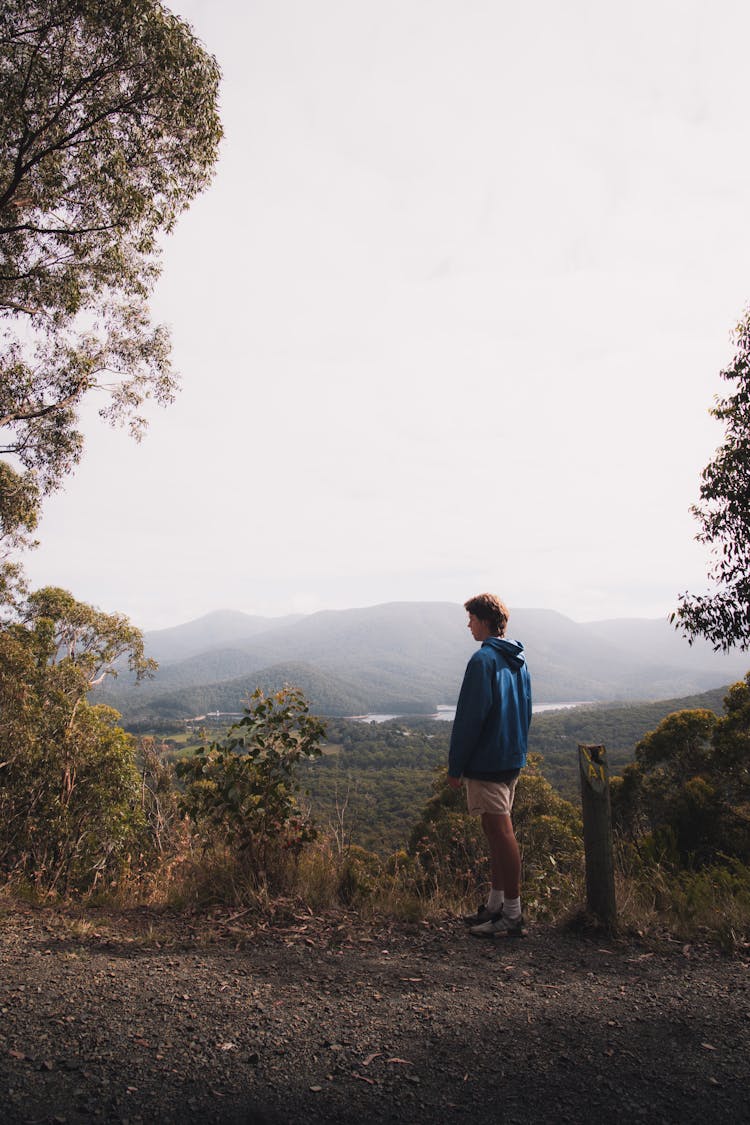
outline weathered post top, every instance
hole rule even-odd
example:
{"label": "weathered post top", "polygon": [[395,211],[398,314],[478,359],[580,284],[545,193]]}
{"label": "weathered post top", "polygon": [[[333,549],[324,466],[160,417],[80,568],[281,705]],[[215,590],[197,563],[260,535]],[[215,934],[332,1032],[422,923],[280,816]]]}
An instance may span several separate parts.
{"label": "weathered post top", "polygon": [[603,793],[608,785],[608,772],[605,747],[601,745],[591,745],[579,744],[579,765],[582,783],[588,785],[597,793]]}

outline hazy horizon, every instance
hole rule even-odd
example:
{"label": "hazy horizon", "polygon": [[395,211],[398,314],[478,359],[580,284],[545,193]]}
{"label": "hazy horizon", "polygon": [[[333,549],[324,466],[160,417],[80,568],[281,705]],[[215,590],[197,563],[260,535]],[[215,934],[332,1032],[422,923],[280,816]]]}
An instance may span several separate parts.
{"label": "hazy horizon", "polygon": [[[436,604],[462,607],[463,602],[455,602],[448,599],[404,599],[394,598],[387,601],[319,609],[273,613],[254,613],[226,605],[220,605],[191,617],[152,629],[144,630],[148,632],[159,632],[200,621],[207,618],[224,614],[244,616],[274,621],[292,617],[308,617],[324,613],[339,613],[354,612],[394,605],[429,605]],[[594,618],[582,620],[571,617],[552,607],[534,606],[510,606],[511,618],[514,613],[542,612],[556,614],[581,625],[619,621],[661,621],[668,624],[668,614],[663,617],[640,615]],[[674,633],[679,636],[678,630]]]}

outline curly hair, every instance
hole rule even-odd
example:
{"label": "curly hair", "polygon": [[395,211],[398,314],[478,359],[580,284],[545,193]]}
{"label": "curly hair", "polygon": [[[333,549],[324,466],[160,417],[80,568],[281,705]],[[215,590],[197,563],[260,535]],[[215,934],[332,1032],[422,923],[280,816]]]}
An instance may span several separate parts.
{"label": "curly hair", "polygon": [[496,635],[500,637],[504,636],[510,613],[505,604],[495,595],[488,593],[482,593],[471,598],[463,604],[468,613],[473,615],[481,621],[486,622],[492,629],[496,631]]}

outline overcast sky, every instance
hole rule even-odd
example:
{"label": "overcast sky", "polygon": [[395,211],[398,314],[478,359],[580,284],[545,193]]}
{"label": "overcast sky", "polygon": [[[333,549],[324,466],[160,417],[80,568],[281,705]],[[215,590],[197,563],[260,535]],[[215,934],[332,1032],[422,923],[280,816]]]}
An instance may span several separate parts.
{"label": "overcast sky", "polygon": [[502,0],[184,0],[170,6],[189,22],[224,70],[221,109],[226,135],[214,184],[186,213],[165,246],[163,275],[153,302],[155,317],[170,324],[183,388],[174,407],[154,411],[142,445],[91,420],[85,459],[62,493],[49,500],[28,571],[35,584],[55,583],[105,610],[126,612],[142,628],[166,627],[221,607],[270,614],[421,599],[459,601],[483,589],[495,590],[513,606],[553,608],[578,620],[669,614],[680,591],[705,588],[705,553],[693,540],[699,475],[723,435],[708,413],[732,350],[730,333],[750,297],[750,149],[747,139],[749,6],[744,0],[632,0],[628,5],[581,0],[510,3]]}

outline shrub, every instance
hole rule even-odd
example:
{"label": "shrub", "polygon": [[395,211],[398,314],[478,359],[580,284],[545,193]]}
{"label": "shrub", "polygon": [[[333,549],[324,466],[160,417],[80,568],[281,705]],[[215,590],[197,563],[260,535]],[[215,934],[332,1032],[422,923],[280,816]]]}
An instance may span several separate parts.
{"label": "shrub", "polygon": [[297,856],[304,845],[315,837],[315,829],[306,811],[297,803],[298,784],[295,770],[301,759],[317,757],[321,752],[319,742],[324,733],[323,723],[308,714],[308,704],[299,690],[286,688],[267,697],[261,690],[255,692],[245,716],[231,728],[226,740],[200,747],[193,756],[178,761],[176,770],[187,785],[181,803],[184,814],[188,816],[206,852],[212,849],[225,850],[236,867],[237,886],[257,887],[283,884],[289,858]]}
{"label": "shrub", "polygon": [[671,714],[636,745],[636,761],[624,771],[622,778],[613,779],[611,791],[614,828],[656,862],[668,862],[677,870],[716,865],[721,856],[732,856],[746,863],[750,860],[750,821],[747,804],[750,791],[747,750],[750,745],[750,673],[746,679],[731,688],[725,700],[725,717],[717,718],[710,710],[685,710]]}
{"label": "shrub", "polygon": [[111,883],[141,848],[144,823],[140,805],[140,777],[136,768],[131,737],[117,726],[118,714],[108,708],[80,703],[76,709],[75,722],[68,731],[59,731],[43,739],[16,745],[12,768],[0,772],[0,857],[3,869],[13,878],[27,880],[41,892],[90,892],[99,882]]}

